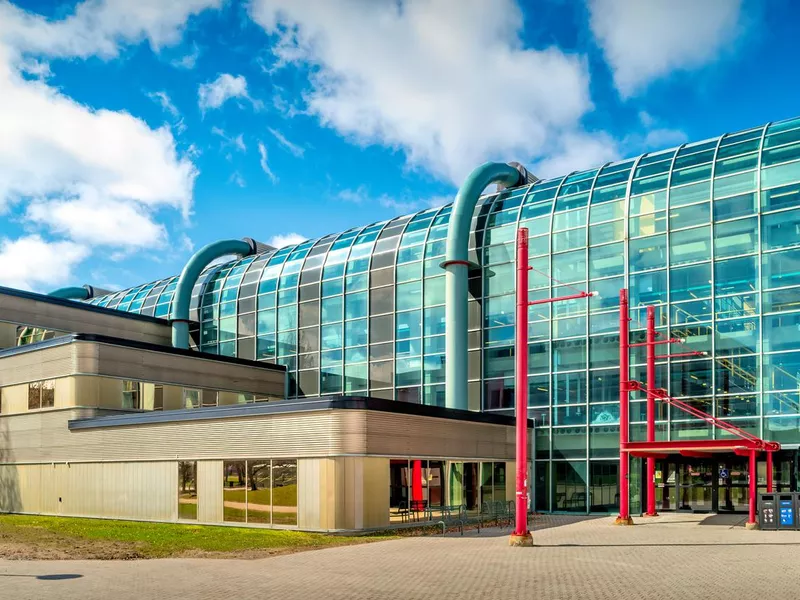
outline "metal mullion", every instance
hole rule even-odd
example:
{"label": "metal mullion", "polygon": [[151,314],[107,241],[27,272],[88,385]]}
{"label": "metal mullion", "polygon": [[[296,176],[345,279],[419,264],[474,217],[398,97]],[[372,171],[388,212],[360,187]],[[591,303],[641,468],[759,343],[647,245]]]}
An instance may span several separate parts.
{"label": "metal mullion", "polygon": [[764,369],[763,287],[763,264],[762,227],[762,203],[761,199],[762,189],[762,166],[765,138],[771,122],[765,125],[762,132],[758,153],[757,173],[756,177],[757,223],[757,293],[757,304],[759,329],[758,344],[758,371],[759,413],[759,435],[763,440],[765,427],[764,418],[764,400],[765,396],[763,383]]}
{"label": "metal mullion", "polygon": [[[555,383],[553,337],[554,333],[553,326],[553,307],[551,306],[547,308],[550,313],[548,345],[549,359],[550,403],[550,417],[549,454],[550,486],[550,495],[549,502],[551,511],[553,511],[553,504],[552,499],[555,477],[553,462],[554,443],[553,412],[555,409],[553,402],[553,390]],[[549,280],[547,289],[551,298],[553,294],[553,227],[556,207],[559,194],[566,179],[576,172],[572,172],[562,178],[557,187],[553,199],[551,208],[549,228],[549,243],[550,251],[548,255],[548,268],[549,272],[548,279]]]}
{"label": "metal mullion", "polygon": [[[715,223],[713,219],[713,210],[711,210],[710,221],[709,225],[710,231],[710,250],[711,270],[710,275],[712,307],[711,316],[711,355],[712,361],[711,380],[712,394],[711,398],[712,402],[712,416],[717,417],[717,402],[716,398],[717,394],[716,381],[716,309],[715,248]],[[716,173],[717,158],[721,142],[726,135],[721,135],[716,146],[712,163],[711,176],[710,201],[713,202],[716,181],[715,177]],[[712,427],[712,439],[717,439],[718,432],[716,427]]]}

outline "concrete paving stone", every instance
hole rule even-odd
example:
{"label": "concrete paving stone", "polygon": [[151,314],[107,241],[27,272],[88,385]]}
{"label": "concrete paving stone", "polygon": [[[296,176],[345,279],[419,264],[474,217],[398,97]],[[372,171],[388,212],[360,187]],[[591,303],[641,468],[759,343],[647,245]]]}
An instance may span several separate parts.
{"label": "concrete paving stone", "polygon": [[776,595],[782,598],[800,598],[800,576],[796,575],[800,532],[746,531],[741,517],[710,517],[673,514],[651,519],[637,519],[634,527],[612,527],[613,518],[537,517],[534,527],[534,548],[509,548],[508,529],[491,528],[458,536],[406,538],[364,545],[341,547],[255,560],[171,559],[115,562],[95,561],[0,561],[0,599],[135,600],[174,598],[216,599],[220,598],[302,600],[321,598],[334,600],[503,598],[630,600],[683,600],[697,596],[706,600]]}

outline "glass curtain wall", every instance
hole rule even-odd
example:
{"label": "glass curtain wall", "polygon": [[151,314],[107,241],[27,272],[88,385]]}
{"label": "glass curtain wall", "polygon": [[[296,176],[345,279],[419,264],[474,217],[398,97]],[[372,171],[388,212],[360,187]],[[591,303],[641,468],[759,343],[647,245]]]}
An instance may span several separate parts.
{"label": "glass curtain wall", "polygon": [[[643,340],[646,306],[654,305],[660,333],[686,339],[686,348],[708,352],[707,358],[659,360],[656,379],[673,395],[763,437],[787,444],[800,443],[800,287],[800,118],[653,153],[486,196],[479,201],[472,218],[470,259],[481,266],[469,278],[469,408],[511,414],[514,400],[514,238],[520,225],[530,231],[530,292],[532,300],[586,289],[600,293],[592,299],[532,307],[528,321],[531,418],[536,419],[537,505],[541,510],[578,510],[577,480],[590,487],[605,479],[604,465],[617,454],[619,415],[616,366],[619,288],[630,289],[632,338]],[[196,342],[203,351],[284,363],[292,376],[290,395],[360,394],[442,406],[445,320],[443,258],[451,206],[447,205],[206,269],[194,290],[193,317],[201,324]],[[164,317],[176,280],[170,278],[91,300],[96,305]],[[678,410],[659,408],[656,433],[659,439],[684,440],[722,435]],[[632,395],[630,439],[644,440],[644,394]],[[644,380],[644,351],[632,354],[632,376]],[[610,506],[606,497],[594,499],[589,489],[582,510]],[[568,474],[575,498],[559,499]]]}

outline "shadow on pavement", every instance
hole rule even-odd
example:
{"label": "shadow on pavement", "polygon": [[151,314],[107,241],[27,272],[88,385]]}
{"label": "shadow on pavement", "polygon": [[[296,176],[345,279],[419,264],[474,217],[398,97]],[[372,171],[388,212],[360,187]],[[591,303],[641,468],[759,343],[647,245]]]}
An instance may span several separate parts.
{"label": "shadow on pavement", "polygon": [[38,575],[16,574],[0,573],[0,577],[18,577],[33,578],[39,580],[43,580],[52,581],[74,579],[81,578],[84,576],[80,574],[60,574]]}

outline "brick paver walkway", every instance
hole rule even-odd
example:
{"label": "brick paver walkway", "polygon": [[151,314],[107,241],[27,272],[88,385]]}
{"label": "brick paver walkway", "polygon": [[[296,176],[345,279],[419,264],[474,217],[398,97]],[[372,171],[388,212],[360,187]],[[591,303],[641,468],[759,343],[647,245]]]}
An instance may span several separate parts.
{"label": "brick paver walkway", "polygon": [[[684,600],[701,596],[704,600],[764,597],[800,598],[800,578],[797,565],[800,552],[800,532],[748,531],[723,517],[671,515],[649,520],[637,519],[636,527],[613,527],[609,518],[582,519],[548,516],[537,522],[534,548],[507,548],[507,530],[487,529],[481,535],[411,538],[254,560],[177,559],[123,562],[63,561],[32,562],[0,561],[0,598],[26,599],[57,598],[62,600],[198,598],[275,599],[412,599],[521,598],[551,599]],[[71,579],[56,579],[59,574],[81,575]]]}

